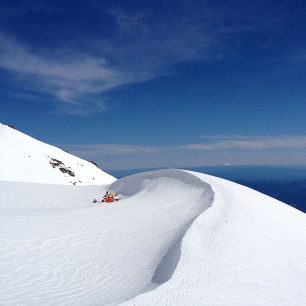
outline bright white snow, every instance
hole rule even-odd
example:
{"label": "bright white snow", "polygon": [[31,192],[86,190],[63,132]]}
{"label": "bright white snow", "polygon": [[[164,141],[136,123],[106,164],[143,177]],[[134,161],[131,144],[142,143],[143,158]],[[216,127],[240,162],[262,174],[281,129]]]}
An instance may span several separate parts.
{"label": "bright white snow", "polygon": [[[0,125],[0,305],[11,306],[49,305],[64,306],[141,305],[184,305],[235,306],[256,305],[301,306],[306,305],[306,215],[287,205],[248,188],[222,179],[198,173],[179,170],[163,170],[144,173],[117,180],[92,165],[57,148],[44,144],[8,127]],[[92,204],[93,199],[101,199],[106,190],[117,192],[121,198],[118,202],[105,204]],[[75,179],[79,179],[89,186],[69,186],[71,175],[60,172],[59,167],[66,167],[75,173]],[[54,168],[50,164],[50,157],[63,162]],[[95,182],[103,185],[93,185],[91,178],[94,174],[96,178]]]}
{"label": "bright white snow", "polygon": [[0,180],[56,184],[94,185],[111,183],[116,179],[103,171],[93,164],[70,154],[59,148],[41,142],[4,124],[0,123]]}
{"label": "bright white snow", "polygon": [[[306,271],[305,261],[306,243],[306,219],[305,214],[262,194],[242,186],[211,176],[179,170],[162,170],[132,176],[118,180],[110,186],[63,186],[9,182],[0,182],[0,234],[1,238],[0,265],[0,305],[115,305],[125,301],[125,305],[305,305]],[[100,198],[106,189],[120,193],[122,199],[114,204],[91,204],[92,197]]]}
{"label": "bright white snow", "polygon": [[283,203],[250,189],[222,179],[198,173],[191,173],[208,183],[214,191],[215,197],[212,206],[199,216],[190,227],[182,240],[180,260],[171,279],[156,289],[133,299],[122,305],[231,305],[235,306],[256,305],[306,305],[306,215],[299,211]]}
{"label": "bright white snow", "polygon": [[[109,189],[120,193],[122,199],[114,204],[91,204],[92,197],[101,198],[105,191],[103,187],[95,187],[59,186],[4,182],[0,184],[1,226],[1,247],[0,266],[1,282],[0,301],[5,305],[100,305],[115,304],[135,296],[149,287],[156,268],[167,251],[178,242],[195,217],[211,204],[213,195],[210,187],[192,175],[179,171],[171,171],[142,175],[116,181]],[[22,191],[25,196],[24,203],[19,203],[20,195],[16,195],[16,190]],[[167,271],[161,277],[170,277],[172,271]],[[50,206],[50,197],[55,207]],[[76,193],[80,201],[76,204]]]}

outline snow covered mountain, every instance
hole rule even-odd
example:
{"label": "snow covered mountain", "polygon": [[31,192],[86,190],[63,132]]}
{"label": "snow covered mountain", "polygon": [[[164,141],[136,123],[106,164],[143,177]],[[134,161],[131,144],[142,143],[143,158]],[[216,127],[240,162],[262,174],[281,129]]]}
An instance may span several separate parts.
{"label": "snow covered mountain", "polygon": [[[139,174],[120,179],[109,185],[95,186],[69,186],[0,181],[0,305],[13,306],[54,305],[87,306],[116,305],[181,305],[238,306],[253,305],[304,306],[306,299],[306,215],[287,205],[246,187],[218,178],[199,173],[180,170],[163,170]],[[117,203],[92,204],[93,198],[101,199],[106,190],[117,192],[121,198]]]}
{"label": "snow covered mountain", "polygon": [[79,158],[68,153],[56,147],[44,143],[22,133],[7,125],[0,123],[0,180],[54,184],[92,185],[101,184],[105,184],[113,182],[115,178],[104,172],[92,163]]}

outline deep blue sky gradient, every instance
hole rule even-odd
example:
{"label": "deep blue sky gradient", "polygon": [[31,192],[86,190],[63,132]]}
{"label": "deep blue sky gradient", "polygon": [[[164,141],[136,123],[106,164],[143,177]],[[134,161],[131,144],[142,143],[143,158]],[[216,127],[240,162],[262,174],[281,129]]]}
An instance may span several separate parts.
{"label": "deep blue sky gradient", "polygon": [[235,164],[306,164],[306,21],[305,17],[306,5],[304,1],[187,1],[45,1],[3,1],[0,6],[0,119],[43,141],[63,147],[83,157],[96,160],[107,168],[121,168],[171,166],[189,166]]}

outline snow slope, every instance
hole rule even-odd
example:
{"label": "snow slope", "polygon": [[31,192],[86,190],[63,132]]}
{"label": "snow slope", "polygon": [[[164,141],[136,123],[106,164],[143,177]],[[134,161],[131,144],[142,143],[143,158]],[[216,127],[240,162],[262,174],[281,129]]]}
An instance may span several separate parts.
{"label": "snow slope", "polygon": [[96,165],[72,155],[56,147],[43,143],[4,124],[0,123],[0,180],[54,184],[92,185],[107,184],[115,181],[115,178],[99,169]]}
{"label": "snow slope", "polygon": [[[306,295],[306,215],[276,200],[240,185],[208,175],[180,170],[162,170],[135,175],[118,180],[108,186],[62,186],[0,181],[0,305],[119,305],[236,305],[305,305]],[[91,204],[92,197],[101,198],[106,189],[118,192],[122,199],[114,204]]]}
{"label": "snow slope", "polygon": [[173,277],[167,282],[155,290],[140,296],[122,305],[242,305],[306,305],[306,215],[299,211],[285,204],[253,190],[222,179],[202,174],[189,172],[209,184],[215,192],[215,198],[211,208],[200,215],[188,230],[182,241],[180,258]]}

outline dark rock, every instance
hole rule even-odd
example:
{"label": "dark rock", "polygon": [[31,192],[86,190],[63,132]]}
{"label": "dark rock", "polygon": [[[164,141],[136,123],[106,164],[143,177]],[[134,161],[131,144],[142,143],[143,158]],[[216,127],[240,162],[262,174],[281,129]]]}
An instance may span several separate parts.
{"label": "dark rock", "polygon": [[66,173],[71,176],[74,177],[75,177],[75,173],[72,171],[66,168],[62,167],[59,168],[59,169],[62,173]]}
{"label": "dark rock", "polygon": [[93,161],[88,161],[93,164],[98,168],[100,169],[98,165]]}
{"label": "dark rock", "polygon": [[56,159],[52,158],[51,159],[50,164],[53,166],[58,166],[63,165],[64,167],[64,163]]}
{"label": "dark rock", "polygon": [[14,126],[4,123],[2,123],[2,124],[11,128],[17,130]]}

